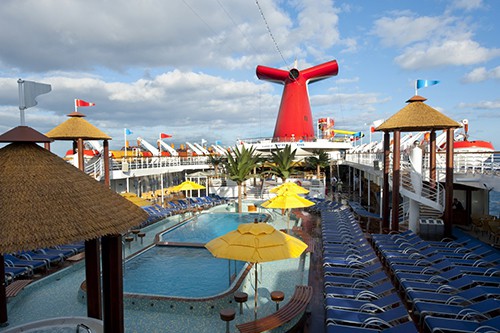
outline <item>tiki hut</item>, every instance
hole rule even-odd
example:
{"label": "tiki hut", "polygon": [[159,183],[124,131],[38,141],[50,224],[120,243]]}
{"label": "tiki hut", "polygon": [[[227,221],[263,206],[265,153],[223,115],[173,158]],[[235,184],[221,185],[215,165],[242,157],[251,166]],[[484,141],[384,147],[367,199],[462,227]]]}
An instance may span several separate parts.
{"label": "tiki hut", "polygon": [[[399,200],[400,172],[400,132],[426,131],[430,131],[430,171],[431,169],[430,179],[435,182],[436,178],[436,158],[435,131],[440,130],[444,130],[448,132],[447,139],[447,147],[453,147],[453,130],[461,126],[460,124],[435,109],[424,103],[427,99],[421,96],[415,95],[407,101],[407,105],[396,113],[374,130],[384,132],[384,169],[383,194],[389,193],[389,169],[390,137],[389,133],[393,131],[393,187],[392,204],[393,210],[391,228],[392,231],[398,231],[399,218],[398,214]],[[451,209],[453,194],[453,149],[447,149],[446,165],[446,183],[445,187],[446,191],[445,210],[445,236],[451,236]],[[382,231],[386,233],[389,229],[389,196],[385,194],[383,198],[382,217]]]}
{"label": "tiki hut", "polygon": [[59,125],[46,133],[46,136],[52,139],[57,140],[75,140],[79,139],[86,140],[111,140],[111,137],[106,134],[99,129],[83,118],[85,115],[79,112],[75,112],[68,114],[69,119]]}
{"label": "tiki hut", "polygon": [[33,143],[21,142],[14,142],[0,150],[0,219],[2,234],[0,245],[0,253],[7,253],[53,246],[97,238],[107,235],[120,234],[138,225],[147,218],[147,214],[136,205],[74,167],[49,151]]}
{"label": "tiki hut", "polygon": [[[104,327],[106,332],[123,332],[123,306],[121,248],[121,234],[147,220],[147,215],[143,210],[102,184],[47,150],[40,147],[34,142],[42,142],[46,144],[52,140],[28,127],[21,126],[0,136],[0,142],[13,142],[0,150],[0,225],[2,229],[2,240],[0,244],[0,259],[4,253],[28,250],[80,241],[86,241],[86,263],[97,260],[97,268],[90,273],[96,280],[100,281],[99,260],[99,239],[102,238],[103,282],[105,287],[103,295],[104,307]],[[100,306],[100,285],[96,286],[98,297],[88,295],[88,304],[93,300],[95,310],[91,317],[102,318]],[[5,283],[0,290],[0,323],[7,323],[5,291]],[[97,245],[91,254],[87,246],[90,241]],[[86,265],[87,280],[89,276],[88,265]],[[87,282],[87,290],[90,294],[91,288]]]}

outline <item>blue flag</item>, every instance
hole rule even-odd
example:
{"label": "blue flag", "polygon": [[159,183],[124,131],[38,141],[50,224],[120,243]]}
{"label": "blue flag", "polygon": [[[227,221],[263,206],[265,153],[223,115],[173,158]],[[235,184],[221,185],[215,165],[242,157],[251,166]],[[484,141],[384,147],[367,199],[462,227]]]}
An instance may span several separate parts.
{"label": "blue flag", "polygon": [[435,80],[422,80],[420,79],[416,81],[416,87],[417,91],[418,89],[427,87],[438,84],[441,81]]}
{"label": "blue flag", "polygon": [[125,129],[125,133],[126,135],[130,135],[134,133],[130,130],[131,129],[125,128]]}

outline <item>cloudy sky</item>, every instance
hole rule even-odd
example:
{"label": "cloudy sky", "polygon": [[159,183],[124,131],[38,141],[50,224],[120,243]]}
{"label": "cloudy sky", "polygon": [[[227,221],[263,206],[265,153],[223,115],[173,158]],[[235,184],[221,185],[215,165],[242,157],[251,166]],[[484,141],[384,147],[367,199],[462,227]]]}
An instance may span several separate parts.
{"label": "cloudy sky", "polygon": [[[297,60],[298,70],[335,59],[340,63],[338,76],[310,84],[309,88],[313,117],[334,117],[336,128],[368,132],[372,121],[387,118],[405,106],[405,101],[414,94],[415,79],[441,80],[439,84],[419,91],[429,104],[456,120],[469,119],[471,139],[490,140],[500,150],[500,138],[498,134],[500,102],[499,88],[500,68],[499,24],[500,2],[477,0],[358,0],[292,0],[288,1],[252,0],[79,0],[69,1],[47,0],[2,0],[0,7],[0,133],[20,125],[17,78],[52,84],[52,92],[37,97],[38,105],[26,111],[26,124],[44,133],[67,119],[66,115],[74,110],[74,98],[94,102],[97,106],[80,109],[90,122],[112,137],[111,149],[119,149],[124,145],[124,127],[134,132],[127,138],[133,143],[138,136],[154,143],[160,132],[171,134],[176,145],[188,141],[200,142],[203,138],[210,144],[217,140],[230,147],[238,139],[272,136],[283,86],[258,80],[254,72],[257,64],[289,70]],[[61,154],[70,147],[67,142],[53,145],[55,152]]]}

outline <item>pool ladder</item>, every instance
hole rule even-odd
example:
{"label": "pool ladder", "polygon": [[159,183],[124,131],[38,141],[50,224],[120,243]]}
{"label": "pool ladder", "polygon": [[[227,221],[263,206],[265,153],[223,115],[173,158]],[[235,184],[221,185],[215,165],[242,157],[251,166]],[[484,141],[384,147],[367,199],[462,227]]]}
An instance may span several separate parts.
{"label": "pool ladder", "polygon": [[76,333],[80,333],[81,331],[80,329],[86,330],[84,331],[88,333],[92,333],[92,332],[91,328],[86,325],[82,323],[78,324],[77,323],[76,329]]}

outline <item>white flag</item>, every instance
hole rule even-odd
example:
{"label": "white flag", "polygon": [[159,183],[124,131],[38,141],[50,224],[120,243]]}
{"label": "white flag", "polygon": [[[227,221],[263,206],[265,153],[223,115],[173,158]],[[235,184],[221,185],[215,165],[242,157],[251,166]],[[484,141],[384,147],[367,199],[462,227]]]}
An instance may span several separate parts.
{"label": "white flag", "polygon": [[47,93],[51,91],[51,85],[49,84],[39,83],[31,81],[27,81],[19,79],[18,81],[19,95],[19,109],[23,110],[37,105],[36,97],[42,94]]}

